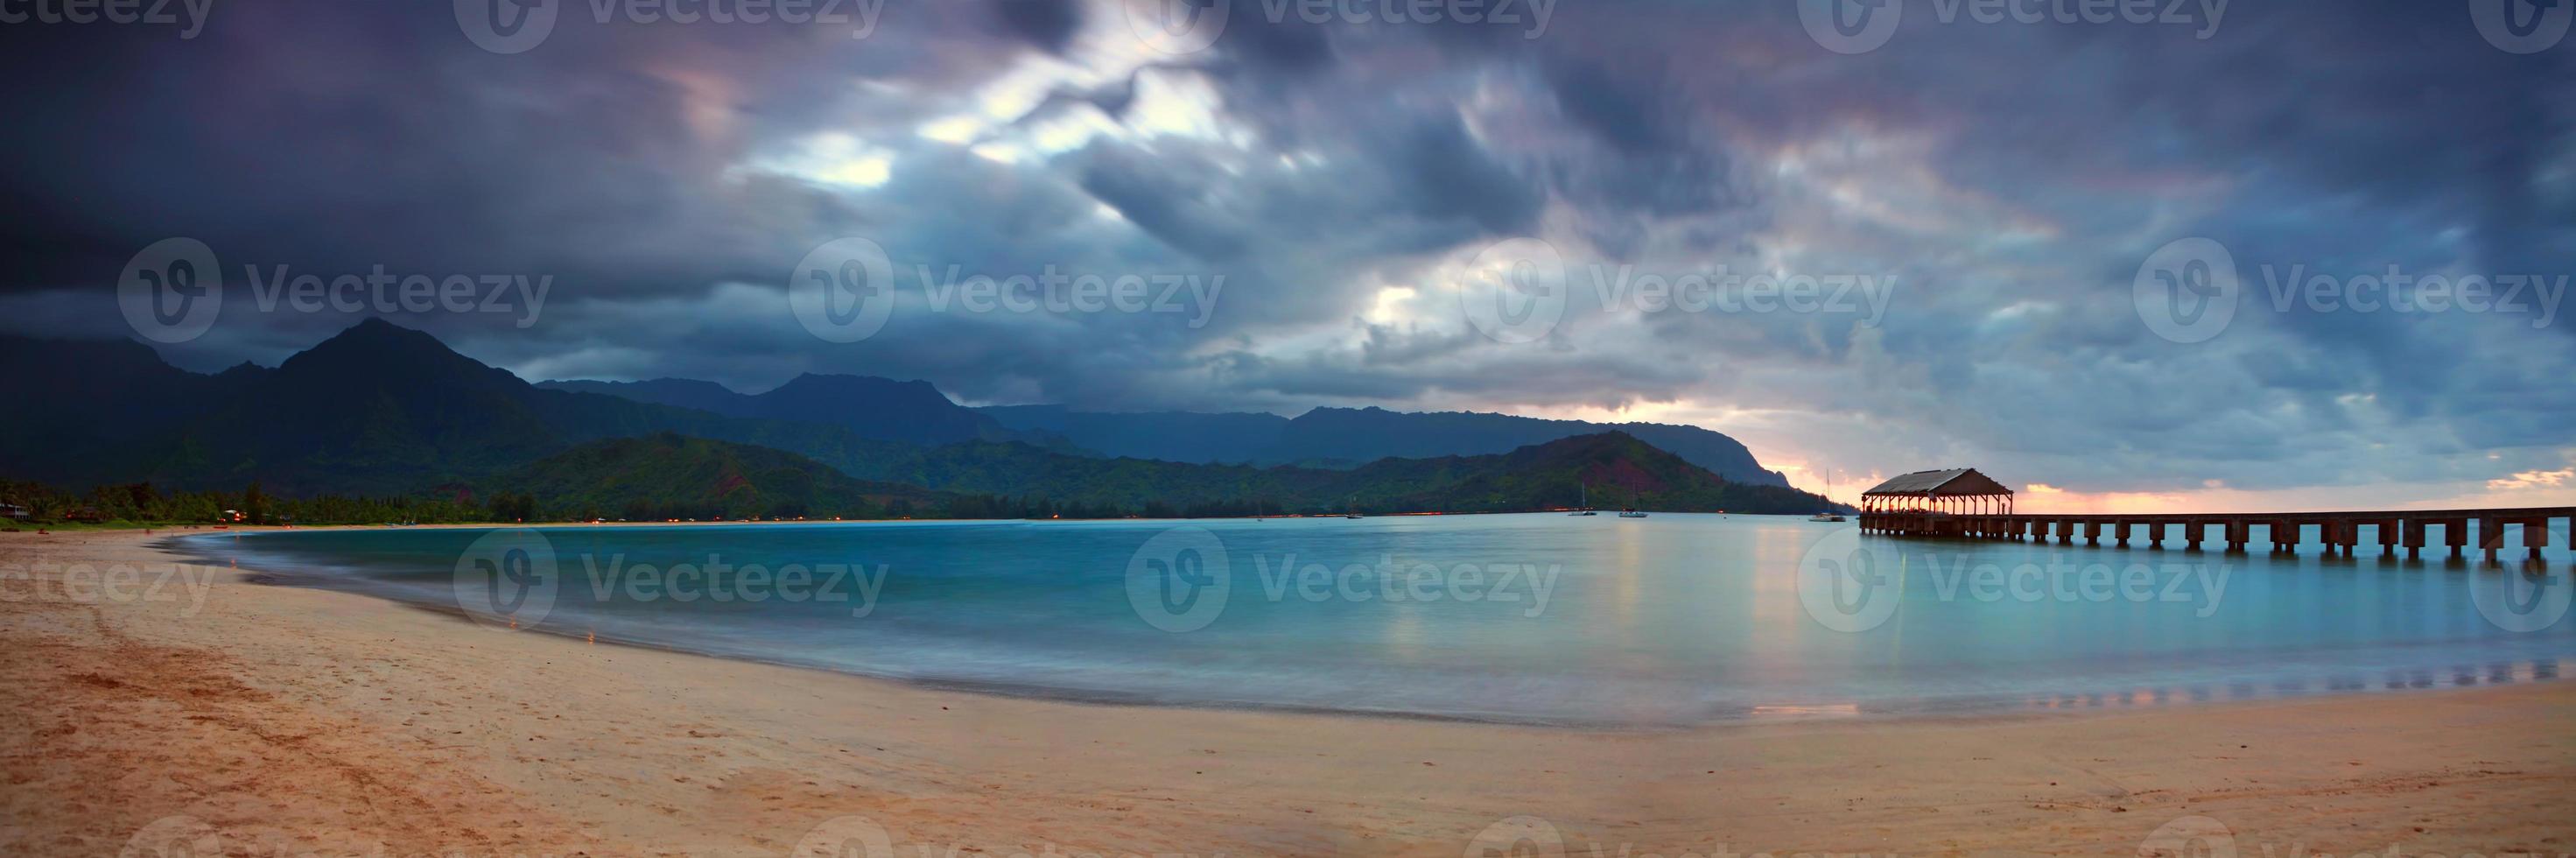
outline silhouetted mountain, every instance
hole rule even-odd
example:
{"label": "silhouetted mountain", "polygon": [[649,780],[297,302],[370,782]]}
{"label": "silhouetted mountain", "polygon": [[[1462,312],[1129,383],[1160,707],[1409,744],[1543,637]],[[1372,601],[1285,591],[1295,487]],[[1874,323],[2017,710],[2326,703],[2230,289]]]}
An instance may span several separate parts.
{"label": "silhouetted mountain", "polygon": [[[635,510],[725,510],[728,516],[778,514],[782,503],[839,515],[852,496],[921,498],[868,480],[962,493],[1033,497],[1100,508],[1219,508],[1250,501],[1314,513],[1341,509],[1489,511],[1569,505],[1581,480],[1614,494],[1631,485],[1658,508],[1804,512],[1823,504],[1814,496],[1727,480],[1622,433],[1563,440],[1490,455],[1378,461],[1352,469],[1215,465],[1071,455],[1022,442],[971,441],[932,447],[861,435],[852,425],[899,427],[913,408],[929,412],[930,437],[999,424],[957,406],[924,383],[814,375],[726,408],[746,416],[535,385],[454,352],[428,334],[373,320],[358,324],[268,370],[244,366],[210,376],[180,371],[134,343],[72,343],[0,338],[0,357],[43,370],[0,373],[0,399],[27,404],[20,419],[0,423],[0,476],[82,486],[147,481],[174,489],[235,489],[256,480],[278,495],[400,495],[459,485],[546,496],[550,511],[564,498],[620,518]],[[1189,430],[1222,436],[1262,425],[1259,415],[1193,415],[1211,424]],[[683,383],[645,385],[669,396],[692,391]],[[1381,421],[1387,413],[1348,412]]]}
{"label": "silhouetted mountain", "polygon": [[191,373],[166,364],[152,349],[133,341],[75,341],[0,337],[0,399],[11,403],[12,414],[0,421],[0,461],[23,478],[62,483],[93,483],[109,477],[99,464],[133,456],[137,447],[166,435],[169,428],[212,407],[228,394],[251,385],[270,371],[246,364],[212,376]]}
{"label": "silhouetted mountain", "polygon": [[605,394],[637,401],[703,410],[726,416],[825,423],[847,428],[861,437],[929,445],[975,440],[996,441],[1022,438],[989,416],[957,405],[929,383],[861,376],[805,374],[763,394],[744,395],[710,382],[668,378],[640,382],[548,381],[537,386],[547,389]]}
{"label": "silhouetted mountain", "polygon": [[773,517],[864,518],[945,507],[953,496],[913,486],[861,481],[802,456],[768,448],[661,433],[644,437],[612,439],[583,444],[483,481],[487,493],[522,493],[534,496],[539,508],[574,517],[637,520]]}
{"label": "silhouetted mountain", "polygon": [[546,389],[609,395],[636,401],[702,410],[727,416],[748,416],[750,397],[735,392],[715,382],[670,378],[633,382],[579,380],[539,382],[536,386]]}
{"label": "silhouetted mountain", "polygon": [[177,489],[236,488],[256,479],[280,494],[391,494],[474,480],[587,441],[668,431],[845,460],[892,457],[909,446],[866,438],[824,423],[744,419],[602,395],[537,389],[511,374],[457,354],[428,334],[369,319],[268,370],[241,366],[213,376],[190,373],[163,364],[148,348],[132,343],[58,343],[0,338],[0,354],[41,353],[46,372],[0,373],[0,397],[38,404],[51,419],[11,422],[0,470],[21,478],[78,485],[148,481]]}
{"label": "silhouetted mountain", "polygon": [[1694,426],[1644,423],[1607,424],[1468,412],[1411,413],[1380,409],[1316,408],[1294,419],[1259,413],[1109,413],[1068,411],[1061,406],[1010,406],[981,409],[1008,428],[1052,432],[1076,447],[1108,455],[1180,461],[1349,467],[1387,457],[1413,458],[1500,453],[1561,438],[1622,431],[1734,482],[1787,487],[1785,476],[1763,468],[1746,447],[1726,435]]}
{"label": "silhouetted mountain", "polygon": [[1130,457],[1194,463],[1284,463],[1250,452],[1267,450],[1275,446],[1290,424],[1288,419],[1265,413],[1204,413],[1178,412],[1116,413],[1074,411],[1062,405],[989,406],[978,410],[1010,429],[1056,436],[1074,448],[1113,457]]}
{"label": "silhouetted mountain", "polygon": [[1203,465],[1131,458],[1104,459],[1055,454],[1021,444],[961,444],[922,451],[861,475],[959,493],[1043,497],[1057,501],[1136,508],[1153,502],[1180,507],[1225,502],[1264,502],[1270,508],[1299,513],[1427,511],[1494,512],[1572,507],[1588,483],[1595,506],[1616,507],[1634,492],[1640,507],[1669,511],[1806,513],[1829,507],[1825,499],[1789,488],[1734,483],[1622,432],[1553,440],[1500,454],[1380,460],[1352,469]]}

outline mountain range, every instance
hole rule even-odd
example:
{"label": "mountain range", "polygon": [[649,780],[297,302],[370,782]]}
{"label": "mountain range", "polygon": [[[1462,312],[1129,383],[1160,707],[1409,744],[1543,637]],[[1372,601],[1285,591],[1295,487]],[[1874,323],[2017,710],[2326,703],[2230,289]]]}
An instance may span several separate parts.
{"label": "mountain range", "polygon": [[1497,454],[1558,439],[1622,431],[1734,482],[1787,487],[1784,475],[1763,468],[1748,449],[1727,435],[1692,426],[1645,423],[1610,424],[1467,412],[1410,413],[1371,408],[1318,407],[1292,419],[1269,413],[1088,412],[1057,405],[962,407],[926,382],[808,373],[761,394],[741,394],[714,382],[669,378],[638,382],[550,381],[537,385],[544,389],[609,395],[645,403],[697,409],[731,417],[829,423],[866,438],[933,446],[967,441],[1022,442],[1065,452],[1200,464],[1294,465],[1348,469],[1381,459]]}
{"label": "mountain range", "polygon": [[1009,429],[1057,436],[1073,447],[1106,455],[1201,463],[1296,464],[1320,467],[1352,467],[1379,459],[1494,454],[1563,438],[1622,431],[1736,483],[1788,487],[1786,476],[1763,468],[1748,449],[1727,435],[1692,426],[1645,423],[1610,424],[1469,412],[1399,412],[1376,408],[1317,407],[1293,419],[1265,413],[1083,412],[1055,404],[978,408]]}
{"label": "mountain range", "polygon": [[[458,354],[429,334],[369,319],[269,368],[246,364],[211,375],[179,371],[141,344],[0,339],[0,396],[30,405],[18,419],[0,422],[0,476],[74,486],[147,481],[175,489],[234,488],[258,480],[273,493],[393,495],[470,487],[549,494],[595,507],[644,498],[655,503],[741,508],[681,483],[618,491],[658,461],[686,475],[759,473],[760,509],[850,505],[854,498],[927,504],[968,496],[1032,496],[1125,509],[1263,502],[1300,510],[1480,510],[1570,505],[1577,485],[1590,481],[1603,503],[1629,489],[1664,507],[1810,512],[1824,501],[1783,487],[1731,438],[1691,427],[1661,427],[1669,450],[1633,428],[1477,414],[1410,415],[1373,409],[1318,409],[1293,420],[1272,415],[1099,415],[1045,407],[963,408],[926,383],[812,374],[757,396],[686,380],[531,383]],[[1166,460],[1098,455],[1157,443]],[[1703,463],[1711,458],[1766,479],[1742,481]],[[1372,436],[1367,442],[1335,443],[1333,433]]]}

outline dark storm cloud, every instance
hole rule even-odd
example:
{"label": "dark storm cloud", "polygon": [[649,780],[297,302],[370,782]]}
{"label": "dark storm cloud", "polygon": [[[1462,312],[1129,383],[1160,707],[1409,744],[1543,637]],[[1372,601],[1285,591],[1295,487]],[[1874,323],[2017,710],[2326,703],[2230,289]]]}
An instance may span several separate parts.
{"label": "dark storm cloud", "polygon": [[[2566,310],[2433,315],[2273,309],[2264,271],[2576,273],[2576,44],[2526,56],[2493,49],[2455,3],[2233,4],[2221,28],[1947,22],[1918,2],[1886,46],[1853,56],[1823,50],[1787,3],[1564,3],[1544,32],[1466,24],[1317,24],[1232,0],[1230,26],[1207,51],[1165,56],[1135,42],[1123,0],[891,1],[864,40],[845,27],[598,22],[570,3],[545,44],[516,56],[487,53],[460,32],[449,4],[264,3],[220,6],[197,39],[139,27],[0,27],[0,70],[25,83],[0,94],[0,299],[15,333],[125,335],[111,283],[136,250],[171,235],[204,239],[226,263],[228,295],[244,294],[240,267],[552,275],[555,293],[537,325],[477,316],[409,317],[477,357],[542,377],[702,376],[758,389],[805,370],[926,378],[964,397],[1119,408],[1298,408],[1320,403],[1518,409],[1670,403],[1764,415],[1806,455],[1887,467],[2000,459],[2023,478],[2091,490],[2188,488],[2215,474],[2247,487],[2475,480],[2564,465],[2576,351]],[[1540,343],[1498,344],[1465,326],[1450,279],[1490,241],[1544,236],[1572,261],[1664,273],[1871,275],[1899,284],[1882,320],[1823,313],[1650,313],[1598,303],[1582,276],[1562,324]],[[1207,315],[962,313],[931,308],[949,268],[999,277],[1048,270],[1225,278]],[[883,334],[843,347],[808,336],[785,310],[781,287],[803,254],[840,236],[868,236],[894,256],[900,303]],[[2236,255],[2248,292],[2234,326],[2207,344],[2165,342],[2141,324],[2129,289],[2140,262],[2168,241],[2214,237]],[[353,320],[343,313],[240,313],[167,355],[198,368],[280,357]]]}
{"label": "dark storm cloud", "polygon": [[1069,44],[1082,23],[1083,11],[1078,0],[994,0],[998,16],[1008,31],[1047,51],[1061,53]]}

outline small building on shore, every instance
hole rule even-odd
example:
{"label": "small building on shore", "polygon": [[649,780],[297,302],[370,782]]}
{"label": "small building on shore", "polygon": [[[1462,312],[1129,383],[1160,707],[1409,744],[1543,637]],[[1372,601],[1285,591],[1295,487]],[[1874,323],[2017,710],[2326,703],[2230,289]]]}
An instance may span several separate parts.
{"label": "small building on shore", "polygon": [[1894,477],[1863,493],[1863,512],[1934,513],[1969,515],[2007,515],[2012,513],[2014,494],[2012,490],[1971,467],[1913,472]]}

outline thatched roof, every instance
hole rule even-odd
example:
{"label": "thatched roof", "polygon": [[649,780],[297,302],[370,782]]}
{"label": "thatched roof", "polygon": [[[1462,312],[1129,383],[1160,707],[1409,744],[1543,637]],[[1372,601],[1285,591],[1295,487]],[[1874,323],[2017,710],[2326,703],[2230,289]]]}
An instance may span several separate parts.
{"label": "thatched roof", "polygon": [[2013,491],[1970,467],[1912,472],[1894,477],[1867,491],[1863,496],[1942,497],[1961,496],[2012,495]]}

